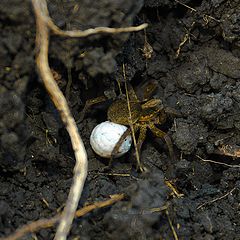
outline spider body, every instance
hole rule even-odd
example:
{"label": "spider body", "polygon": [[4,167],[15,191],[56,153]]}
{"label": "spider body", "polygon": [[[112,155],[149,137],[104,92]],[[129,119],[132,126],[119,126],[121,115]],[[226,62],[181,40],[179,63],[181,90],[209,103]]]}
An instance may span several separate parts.
{"label": "spider body", "polygon": [[[133,102],[130,103],[130,107],[132,119],[132,123],[136,125],[143,125],[147,126],[149,124],[163,124],[166,120],[166,114],[163,107],[161,100],[157,99],[152,99],[143,104],[139,101]],[[109,107],[108,112],[108,120],[109,120],[116,123],[124,125],[129,125],[129,115],[128,104],[126,100],[117,100]]]}
{"label": "spider body", "polygon": [[[121,99],[114,101],[108,110],[108,120],[112,122],[128,126],[132,123],[134,132],[139,132],[139,136],[137,142],[137,149],[139,153],[143,143],[146,137],[147,129],[150,129],[153,134],[157,137],[163,138],[166,142],[170,153],[170,157],[173,157],[173,150],[172,143],[170,137],[166,133],[159,129],[156,125],[160,125],[165,123],[167,116],[165,109],[160,99],[149,99],[149,98],[155,89],[151,84],[154,84],[150,82],[143,90],[145,92],[143,100],[139,99],[135,92],[130,84],[126,85],[129,86],[127,90],[129,95],[129,106],[128,108],[128,103],[126,99]],[[131,120],[129,117],[129,107],[131,112]],[[118,143],[115,149],[119,148]],[[114,156],[114,150],[113,153]]]}
{"label": "spider body", "polygon": [[[132,86],[128,83],[126,85],[126,94],[128,94],[128,102],[126,96],[122,95],[110,105],[107,112],[108,120],[114,123],[123,125],[127,126],[131,126],[135,133],[139,132],[137,143],[137,150],[140,154],[141,147],[146,137],[147,129],[148,129],[157,137],[163,138],[167,144],[171,160],[174,156],[172,142],[170,138],[166,133],[159,129],[156,125],[160,125],[165,123],[167,118],[168,113],[178,115],[173,109],[165,108],[162,103],[161,99],[150,99],[157,88],[157,83],[150,81],[141,86],[138,90],[138,92],[135,92]],[[109,100],[104,96],[102,96],[97,98],[88,100],[81,114],[80,121],[82,121],[87,110],[91,106],[104,101]],[[111,155],[111,159],[116,156],[121,145],[128,135],[131,134],[131,128],[127,128],[129,129],[123,134],[114,148]]]}

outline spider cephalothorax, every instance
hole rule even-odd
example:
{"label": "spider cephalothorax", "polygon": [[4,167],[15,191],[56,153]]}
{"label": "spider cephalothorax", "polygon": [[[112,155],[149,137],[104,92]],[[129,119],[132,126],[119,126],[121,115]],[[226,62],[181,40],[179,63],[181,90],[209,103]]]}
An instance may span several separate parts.
{"label": "spider cephalothorax", "polygon": [[[153,90],[156,85],[152,83],[148,83],[143,90],[144,92],[143,97],[139,99],[131,85],[127,83],[127,92],[129,96],[129,105],[127,99],[122,98],[113,102],[108,110],[108,119],[112,122],[128,126],[132,124],[135,133],[140,132],[137,141],[137,149],[139,153],[143,143],[146,137],[147,129],[151,130],[152,133],[157,137],[163,138],[166,142],[169,150],[170,156],[173,157],[173,150],[172,143],[170,137],[156,126],[165,123],[166,119],[166,112],[160,99],[150,99]],[[129,117],[129,109],[131,113],[131,120]],[[117,145],[115,149],[119,148]]]}

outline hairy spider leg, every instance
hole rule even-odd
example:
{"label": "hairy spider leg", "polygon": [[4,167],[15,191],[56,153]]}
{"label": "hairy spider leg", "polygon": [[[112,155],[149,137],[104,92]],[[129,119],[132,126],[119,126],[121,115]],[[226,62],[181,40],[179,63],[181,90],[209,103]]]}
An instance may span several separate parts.
{"label": "hairy spider leg", "polygon": [[142,102],[148,101],[153,95],[156,91],[158,87],[158,82],[155,80],[148,80],[148,81],[144,83],[140,86],[137,87],[136,92],[137,95],[139,100]]}
{"label": "hairy spider leg", "polygon": [[108,166],[109,168],[112,165],[113,159],[116,154],[117,154],[120,147],[124,141],[126,137],[130,135],[131,134],[131,130],[129,127],[123,134],[118,141],[112,151]]}
{"label": "hairy spider leg", "polygon": [[169,153],[171,160],[174,160],[174,156],[173,145],[171,139],[166,133],[159,129],[153,124],[149,124],[148,126],[149,128],[153,133],[156,137],[159,137],[164,139],[168,147]]}
{"label": "hairy spider leg", "polygon": [[[134,129],[135,134],[138,130],[139,131],[139,135],[137,143],[137,150],[140,156],[140,154],[141,148],[144,141],[146,137],[147,127],[144,125],[136,125],[135,124]],[[120,138],[116,145],[115,146],[112,152],[111,157],[109,163],[109,168],[112,164],[113,160],[114,157],[117,153],[120,147],[127,136],[131,134],[131,128],[128,128]],[[140,166],[139,166],[140,168],[142,167]]]}
{"label": "hairy spider leg", "polygon": [[[134,132],[137,133],[135,132],[139,131],[139,134],[136,146],[135,152],[136,156],[135,155],[137,162],[137,168],[140,169],[141,172],[143,172],[145,168],[144,167],[141,162],[140,158],[141,152],[141,148],[144,141],[146,137],[147,127],[146,125],[141,124],[137,124],[135,127]],[[137,156],[138,153],[138,157]],[[139,159],[137,158],[139,157]]]}
{"label": "hairy spider leg", "polygon": [[76,122],[78,123],[82,122],[86,114],[86,113],[90,107],[96,104],[107,101],[108,99],[108,98],[104,96],[99,96],[101,97],[97,97],[92,99],[87,100],[83,109],[80,114],[79,120]]}
{"label": "hairy spider leg", "polygon": [[139,134],[137,144],[137,150],[139,154],[140,157],[140,153],[142,145],[146,137],[147,129],[146,125],[141,125],[137,128],[139,128]]}
{"label": "hairy spider leg", "polygon": [[146,109],[153,108],[159,106],[160,106],[162,107],[158,110],[162,110],[163,109],[162,102],[160,99],[150,99],[152,100],[148,100],[148,101],[141,105],[143,110]]}
{"label": "hairy spider leg", "polygon": [[167,116],[172,118],[175,117],[181,117],[182,115],[180,112],[173,108],[169,107],[165,107],[164,110]]}
{"label": "hairy spider leg", "polygon": [[128,93],[130,103],[133,102],[139,102],[138,98],[132,86],[129,82],[126,82],[127,88],[126,90]]}

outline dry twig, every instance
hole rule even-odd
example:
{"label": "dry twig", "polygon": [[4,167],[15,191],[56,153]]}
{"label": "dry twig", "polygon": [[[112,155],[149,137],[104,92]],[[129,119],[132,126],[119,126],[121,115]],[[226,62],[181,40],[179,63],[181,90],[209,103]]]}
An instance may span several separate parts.
{"label": "dry twig", "polygon": [[74,169],[73,183],[70,189],[70,191],[66,205],[64,209],[62,220],[60,222],[57,233],[54,239],[66,239],[66,236],[69,231],[73,218],[75,212],[82,192],[85,180],[87,176],[87,169],[88,165],[87,158],[87,154],[84,145],[78,132],[77,126],[73,118],[69,108],[66,100],[53,77],[48,61],[49,34],[49,30],[47,25],[44,20],[43,16],[47,11],[47,6],[45,1],[32,0],[33,5],[36,18],[36,50],[37,48],[36,59],[37,67],[40,75],[47,90],[51,98],[59,112],[62,120],[65,125],[70,137],[72,145],[76,160],[76,163]]}
{"label": "dry twig", "polygon": [[[46,6],[44,11],[42,13],[42,19],[47,25],[55,34],[66,37],[77,37],[77,38],[81,37],[85,37],[101,33],[113,34],[122,33],[132,32],[139,31],[144,29],[149,25],[145,23],[138,26],[125,27],[121,28],[117,28],[101,27],[93,28],[85,30],[74,30],[64,31],[57,27],[52,20],[49,15],[47,7],[46,2],[45,0],[42,0],[44,6],[45,5]],[[36,0],[31,0],[34,1]]]}
{"label": "dry twig", "polygon": [[139,169],[140,169],[143,173],[144,169],[140,161],[140,156],[137,144],[134,128],[133,124],[131,108],[130,103],[128,90],[127,85],[126,73],[125,68],[125,64],[123,64],[123,74],[125,86],[126,93],[127,103],[129,114],[129,124],[131,131],[133,139],[134,146],[135,148],[136,157]]}
{"label": "dry twig", "polygon": [[93,29],[88,29],[84,31],[76,30],[78,31],[63,31],[55,25],[49,15],[46,0],[32,0],[32,2],[36,18],[36,46],[37,52],[36,60],[39,73],[51,98],[59,112],[69,134],[76,160],[74,171],[73,181],[65,207],[55,237],[56,240],[65,240],[70,228],[83,188],[87,173],[87,156],[86,151],[80,136],[75,122],[70,111],[66,100],[54,79],[48,63],[49,30],[50,29],[57,35],[73,37],[84,37],[95,34],[102,33],[110,33],[112,34],[125,32],[138,31],[147,27],[147,23],[136,27],[120,28],[109,28],[101,27]]}
{"label": "dry twig", "polygon": [[212,200],[199,205],[197,208],[198,209],[202,208],[203,207],[208,204],[211,204],[224,198],[231,194],[232,192],[236,190],[236,187],[235,187],[228,192],[222,196],[216,198]]}
{"label": "dry twig", "polygon": [[47,22],[50,29],[56,34],[67,37],[86,37],[88,36],[97,34],[102,33],[112,34],[123,33],[139,31],[144,29],[149,25],[145,23],[135,27],[134,26],[130,27],[118,28],[100,27],[89,29],[82,31],[80,30],[64,31],[60,29],[53,23],[51,19],[50,18]]}
{"label": "dry twig", "polygon": [[185,7],[189,9],[193,12],[196,12],[196,9],[193,8],[177,0],[174,1],[178,3],[179,3],[179,4],[184,6]]}
{"label": "dry twig", "polygon": [[167,180],[165,180],[165,185],[166,183],[167,187],[171,189],[173,194],[178,198],[180,198],[184,197],[184,194],[180,193],[179,192],[176,188],[171,181]]}
{"label": "dry twig", "polygon": [[208,159],[204,159],[197,155],[195,156],[198,157],[201,161],[206,162],[208,162],[216,164],[222,165],[227,167],[240,168],[240,165],[227,164],[225,163],[212,160]]}
{"label": "dry twig", "polygon": [[[29,233],[37,232],[39,230],[45,228],[49,228],[53,226],[60,220],[61,216],[62,215],[57,215],[49,219],[41,219],[30,223],[23,226],[16,231],[16,232],[9,236],[5,238],[1,238],[0,240],[16,240],[20,238]],[[118,194],[110,196],[112,198],[105,201],[99,202],[86,206],[81,209],[77,210],[75,214],[75,217],[80,217],[94,210],[94,209],[101,208],[112,205],[113,204],[123,199],[124,198],[124,194]]]}
{"label": "dry twig", "polygon": [[176,52],[176,58],[178,58],[181,50],[183,46],[184,46],[187,41],[191,42],[190,41],[191,31],[195,24],[195,22],[193,22],[190,27],[190,29],[186,29],[187,32],[184,36],[180,43]]}
{"label": "dry twig", "polygon": [[169,224],[173,234],[175,240],[178,240],[179,239],[174,227],[172,222],[170,218],[168,210],[165,211],[165,212],[167,216]]}

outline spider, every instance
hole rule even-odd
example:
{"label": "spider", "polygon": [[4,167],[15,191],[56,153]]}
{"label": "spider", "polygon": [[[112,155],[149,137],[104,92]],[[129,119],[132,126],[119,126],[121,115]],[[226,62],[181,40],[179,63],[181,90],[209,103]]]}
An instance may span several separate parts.
{"label": "spider", "polygon": [[[128,92],[129,100],[129,105],[126,97],[121,94],[120,98],[114,101],[109,107],[107,112],[107,116],[109,121],[123,125],[130,126],[132,123],[134,133],[139,133],[137,141],[137,150],[140,155],[142,145],[146,137],[147,129],[148,129],[157,137],[163,138],[167,145],[169,152],[170,158],[173,159],[174,158],[173,147],[171,139],[165,132],[159,129],[156,125],[160,125],[166,123],[167,115],[170,114],[179,115],[174,109],[164,107],[160,99],[150,99],[157,88],[157,82],[149,81],[141,86],[136,93],[130,83],[126,83],[126,91]],[[85,114],[87,110],[91,105],[108,100],[104,95],[100,97],[88,100],[81,114],[80,121],[82,121]],[[114,148],[112,152],[112,156],[109,163],[111,163],[114,156],[118,151],[119,148],[124,140],[131,132],[131,128],[128,129],[121,137],[119,141]],[[129,107],[131,111],[131,123],[129,118]]]}
{"label": "spider", "polygon": [[[156,83],[150,82],[145,85],[143,91],[143,95],[139,98],[130,84],[127,84],[127,89],[129,97],[129,105],[128,104],[126,99],[119,99],[113,102],[108,109],[107,115],[109,121],[123,125],[130,126],[129,111],[129,106],[131,111],[131,123],[133,126],[134,133],[139,133],[137,141],[137,150],[140,155],[142,145],[146,137],[147,129],[148,129],[152,132],[154,136],[164,139],[168,147],[169,153],[171,158],[173,159],[173,147],[172,142],[169,136],[155,125],[160,125],[165,123],[167,118],[167,113],[171,111],[163,106],[161,99],[150,99],[151,96],[156,89]],[[130,127],[122,136],[117,144],[113,150],[113,156],[120,146],[122,142],[130,132]]]}

